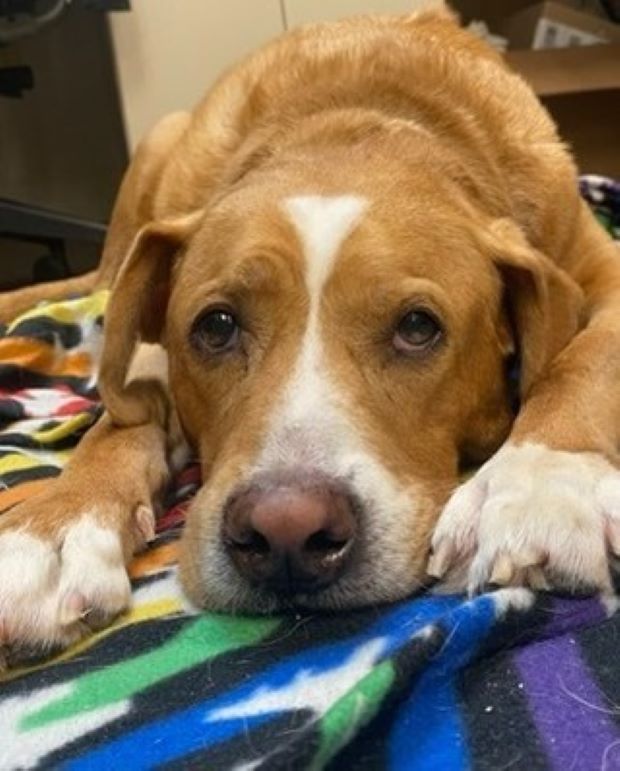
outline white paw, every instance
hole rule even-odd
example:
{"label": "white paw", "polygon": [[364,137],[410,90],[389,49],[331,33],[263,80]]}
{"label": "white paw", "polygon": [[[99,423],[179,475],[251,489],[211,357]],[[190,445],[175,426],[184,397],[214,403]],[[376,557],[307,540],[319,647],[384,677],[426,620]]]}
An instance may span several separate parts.
{"label": "white paw", "polygon": [[542,445],[528,444],[517,446],[507,444],[470,479],[455,491],[442,513],[433,536],[428,572],[437,577],[461,576],[455,580],[474,592],[488,584],[530,586],[535,589],[555,587],[597,589],[607,594],[613,592],[609,568],[609,553],[620,554],[620,472],[602,457],[593,453],[574,453],[552,450]]}
{"label": "white paw", "polygon": [[[66,525],[35,531],[27,521],[20,527],[20,518],[13,518],[14,525],[0,531],[0,668],[35,654],[41,654],[73,644],[92,628],[104,625],[129,606],[131,594],[130,584],[125,565],[125,554],[119,532],[100,525],[94,511],[72,517]],[[136,515],[137,529],[144,528],[149,535],[147,517],[143,511]]]}

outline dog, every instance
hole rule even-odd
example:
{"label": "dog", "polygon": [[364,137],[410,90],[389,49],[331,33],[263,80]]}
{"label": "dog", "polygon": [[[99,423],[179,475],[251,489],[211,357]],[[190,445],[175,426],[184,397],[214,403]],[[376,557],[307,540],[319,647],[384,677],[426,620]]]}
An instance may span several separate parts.
{"label": "dog", "polygon": [[[0,518],[0,634],[5,649],[64,647],[125,609],[131,598],[126,563],[153,535],[155,502],[171,473],[192,452],[199,455],[204,483],[191,504],[181,545],[180,578],[194,605],[224,611],[273,612],[290,608],[339,609],[397,600],[423,587],[431,575],[474,593],[489,584],[596,590],[611,595],[610,555],[620,551],[620,476],[618,472],[620,345],[620,254],[578,195],[575,165],[549,117],[525,82],[489,47],[462,29],[449,11],[428,11],[402,17],[365,17],[295,29],[224,74],[193,112],[168,115],[141,143],[122,182],[94,286],[111,288],[99,376],[106,414],[83,439],[64,471],[45,492],[18,505]],[[60,288],[35,287],[3,299],[4,314]],[[480,467],[459,486],[462,469]]]}

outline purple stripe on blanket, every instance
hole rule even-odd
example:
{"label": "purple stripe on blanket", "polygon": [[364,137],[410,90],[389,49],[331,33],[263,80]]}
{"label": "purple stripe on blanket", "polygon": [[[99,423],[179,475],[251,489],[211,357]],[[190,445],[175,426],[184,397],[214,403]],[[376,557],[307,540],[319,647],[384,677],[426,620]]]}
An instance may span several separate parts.
{"label": "purple stripe on blanket", "polygon": [[541,637],[555,637],[567,632],[591,626],[605,620],[608,614],[606,610],[598,598],[572,599],[565,599],[555,598],[549,612],[549,620],[540,632]]}
{"label": "purple stripe on blanket", "polygon": [[578,641],[572,636],[566,636],[531,644],[514,653],[514,662],[524,685],[533,719],[552,768],[556,770],[618,768],[620,763],[620,730],[612,718],[613,706],[608,704],[594,681],[581,655]]}

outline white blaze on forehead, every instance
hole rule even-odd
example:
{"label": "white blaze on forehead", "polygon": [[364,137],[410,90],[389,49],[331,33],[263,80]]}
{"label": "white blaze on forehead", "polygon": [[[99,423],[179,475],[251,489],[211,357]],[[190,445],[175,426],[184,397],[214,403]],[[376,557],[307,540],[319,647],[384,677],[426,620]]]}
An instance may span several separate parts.
{"label": "white blaze on forehead", "polygon": [[386,522],[411,510],[411,502],[407,493],[399,489],[382,465],[380,459],[373,457],[366,448],[361,427],[353,424],[348,414],[347,405],[351,397],[344,386],[335,382],[325,359],[320,331],[319,312],[321,295],[344,241],[353,231],[368,207],[368,200],[348,194],[340,197],[300,196],[287,199],[283,207],[297,230],[304,252],[309,305],[307,324],[297,359],[281,400],[274,410],[263,450],[254,470],[266,472],[285,467],[321,472],[326,475],[351,482],[357,497]]}
{"label": "white blaze on forehead", "polygon": [[324,411],[330,398],[324,368],[321,363],[322,355],[318,318],[321,294],[343,243],[357,225],[368,204],[364,198],[351,195],[328,197],[316,195],[289,197],[282,206],[294,226],[302,245],[305,262],[305,279],[309,297],[309,315],[300,353],[279,417],[279,428],[302,428],[303,424],[316,426],[317,411],[324,418]]}
{"label": "white blaze on forehead", "polygon": [[331,270],[334,260],[342,244],[355,227],[368,204],[364,198],[351,195],[329,197],[312,195],[291,197],[285,201],[284,208],[295,228],[304,248],[304,256],[306,260],[306,282],[312,304],[316,302]]}

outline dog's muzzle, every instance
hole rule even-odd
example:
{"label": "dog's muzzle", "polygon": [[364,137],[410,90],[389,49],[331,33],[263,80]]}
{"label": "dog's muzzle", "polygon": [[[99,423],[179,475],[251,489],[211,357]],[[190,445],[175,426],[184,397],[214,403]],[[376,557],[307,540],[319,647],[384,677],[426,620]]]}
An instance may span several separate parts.
{"label": "dog's muzzle", "polygon": [[263,475],[232,495],[225,508],[222,532],[223,541],[229,557],[242,577],[254,587],[272,592],[280,596],[289,596],[317,592],[333,584],[345,571],[350,560],[358,528],[357,508],[353,498],[343,486],[323,477],[298,475],[293,472],[286,475]]}

